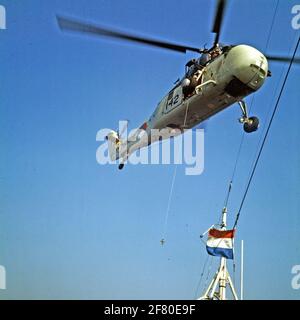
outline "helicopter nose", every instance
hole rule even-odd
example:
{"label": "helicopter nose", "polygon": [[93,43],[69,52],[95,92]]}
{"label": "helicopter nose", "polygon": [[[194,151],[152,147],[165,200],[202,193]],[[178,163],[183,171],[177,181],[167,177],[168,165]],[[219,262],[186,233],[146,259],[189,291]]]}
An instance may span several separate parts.
{"label": "helicopter nose", "polygon": [[255,91],[259,89],[263,84],[268,73],[268,62],[265,56],[261,52],[254,48],[250,46],[246,45],[239,45],[232,48],[229,52],[227,57],[226,62],[236,78],[237,78],[244,84],[250,88]]}

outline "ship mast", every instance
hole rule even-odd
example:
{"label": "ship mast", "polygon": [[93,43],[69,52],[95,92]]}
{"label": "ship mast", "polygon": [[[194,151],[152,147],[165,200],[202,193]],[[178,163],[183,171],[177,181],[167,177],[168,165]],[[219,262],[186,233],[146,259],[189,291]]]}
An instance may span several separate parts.
{"label": "ship mast", "polygon": [[[226,300],[226,291],[228,285],[233,295],[234,300],[238,300],[238,297],[232,281],[229,273],[227,267],[227,259],[221,256],[220,260],[220,264],[218,269],[212,280],[202,296],[197,300]],[[225,206],[222,211],[221,229],[225,231],[227,226],[227,209]]]}

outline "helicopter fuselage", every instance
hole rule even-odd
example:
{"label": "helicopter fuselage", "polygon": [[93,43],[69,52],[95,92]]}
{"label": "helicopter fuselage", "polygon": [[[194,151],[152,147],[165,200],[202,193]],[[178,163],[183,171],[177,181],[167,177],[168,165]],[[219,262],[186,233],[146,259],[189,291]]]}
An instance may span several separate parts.
{"label": "helicopter fuselage", "polygon": [[200,80],[192,94],[188,96],[184,96],[182,83],[185,77],[160,101],[156,109],[144,126],[150,129],[174,128],[183,129],[188,129],[197,125],[210,117],[220,111],[241,100],[248,95],[258,90],[263,84],[268,73],[268,62],[264,55],[255,48],[245,45],[239,45],[232,48],[226,53],[220,55],[211,61],[201,70]]}
{"label": "helicopter fuselage", "polygon": [[[202,55],[196,59],[190,60],[186,65],[186,70],[185,74],[159,103],[150,118],[124,140],[121,138],[123,130],[111,131],[107,134],[109,153],[112,161],[120,159],[119,169],[123,168],[125,162],[131,153],[158,140],[169,138],[181,133],[186,129],[190,129],[233,104],[238,102],[243,115],[239,118],[245,132],[250,133],[256,131],[260,125],[257,117],[248,115],[247,106],[243,99],[250,94],[258,90],[263,84],[266,78],[271,75],[268,66],[268,61],[300,63],[300,59],[294,57],[265,55],[253,47],[246,45],[223,45],[219,42],[221,34],[224,14],[227,0],[218,0],[213,23],[211,30],[215,35],[212,47],[208,49],[184,45],[115,30],[88,22],[83,22],[76,19],[56,15],[59,28],[63,31],[67,31],[97,37],[106,37],[168,50],[179,53],[196,52]],[[157,134],[157,130],[162,132]],[[154,136],[152,131],[156,132]]]}
{"label": "helicopter fuselage", "polygon": [[[126,160],[133,152],[158,140],[170,138],[170,136],[174,136],[174,129],[179,129],[181,133],[185,129],[190,129],[231,105],[242,100],[246,96],[258,90],[263,84],[268,74],[268,62],[265,56],[259,50],[247,45],[236,45],[208,62],[205,66],[196,68],[194,73],[187,71],[184,77],[169,92],[158,104],[155,110],[148,121],[144,122],[140,127],[143,134],[137,134],[127,138],[125,151],[118,153],[112,158]],[[119,142],[119,137],[113,132],[107,136],[112,145],[116,138]],[[162,132],[157,139],[150,134],[153,129],[160,130]],[[193,88],[190,90],[185,90],[185,85],[192,82]],[[192,81],[196,73],[196,81]],[[189,77],[188,81],[185,80]]]}

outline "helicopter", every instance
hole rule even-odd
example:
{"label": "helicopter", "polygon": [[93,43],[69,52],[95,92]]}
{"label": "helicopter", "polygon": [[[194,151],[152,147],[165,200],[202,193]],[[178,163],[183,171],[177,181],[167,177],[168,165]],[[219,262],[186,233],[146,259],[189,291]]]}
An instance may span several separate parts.
{"label": "helicopter", "polygon": [[[111,160],[119,160],[119,169],[123,168],[126,161],[133,152],[147,146],[156,141],[172,137],[198,125],[219,112],[236,103],[240,106],[241,114],[239,121],[243,126],[244,131],[248,133],[255,132],[259,126],[259,117],[249,115],[247,105],[244,99],[261,88],[267,77],[271,76],[267,61],[290,62],[291,58],[287,57],[265,55],[255,48],[246,44],[230,45],[224,45],[219,42],[222,28],[224,14],[227,4],[227,0],[218,0],[212,30],[215,36],[212,48],[197,48],[138,36],[105,28],[89,23],[79,21],[75,19],[60,16],[56,17],[60,30],[65,31],[81,33],[93,36],[115,38],[140,44],[170,50],[181,53],[192,52],[198,53],[198,57],[188,61],[185,66],[184,76],[176,82],[173,87],[158,104],[150,118],[141,125],[137,131],[126,139],[122,139],[120,132],[112,130],[107,135],[109,153]],[[152,130],[161,130],[158,137],[151,136]],[[295,58],[293,63],[300,63],[300,58]]]}

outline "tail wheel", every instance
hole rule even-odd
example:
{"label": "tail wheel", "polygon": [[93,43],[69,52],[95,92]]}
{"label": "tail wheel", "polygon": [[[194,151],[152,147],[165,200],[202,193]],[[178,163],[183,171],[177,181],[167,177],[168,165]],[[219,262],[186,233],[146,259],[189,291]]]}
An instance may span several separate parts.
{"label": "tail wheel", "polygon": [[259,120],[258,118],[254,116],[254,117],[247,118],[249,119],[245,122],[243,128],[244,126],[244,131],[248,133],[249,133],[253,132],[257,130],[259,126]]}

